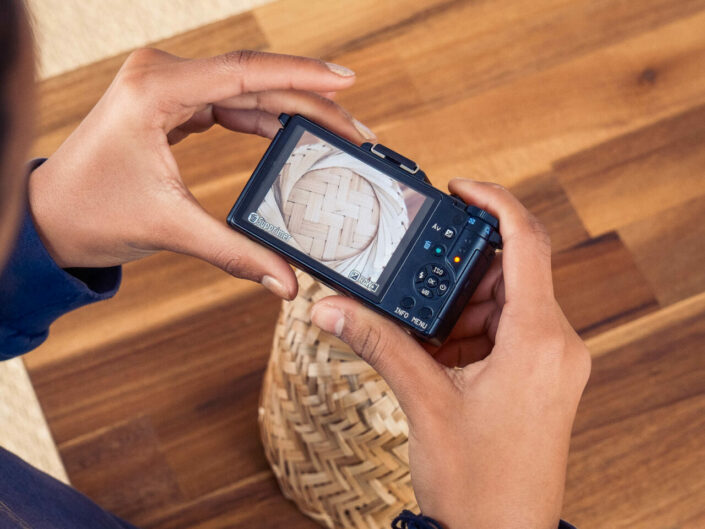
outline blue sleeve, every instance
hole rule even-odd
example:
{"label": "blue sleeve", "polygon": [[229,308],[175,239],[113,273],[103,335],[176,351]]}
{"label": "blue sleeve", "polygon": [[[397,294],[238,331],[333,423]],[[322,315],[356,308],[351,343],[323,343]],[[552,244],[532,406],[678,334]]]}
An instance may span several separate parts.
{"label": "blue sleeve", "polygon": [[26,211],[15,247],[0,275],[0,360],[5,360],[29,351],[37,347],[47,338],[50,325],[63,314],[90,303],[110,298],[117,292],[121,278],[121,267],[97,269],[61,269],[53,260],[40,240],[29,211]]}

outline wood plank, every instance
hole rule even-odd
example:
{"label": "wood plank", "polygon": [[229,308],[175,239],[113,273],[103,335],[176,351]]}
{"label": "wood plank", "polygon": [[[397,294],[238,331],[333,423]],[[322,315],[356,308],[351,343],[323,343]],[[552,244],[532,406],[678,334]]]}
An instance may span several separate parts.
{"label": "wood plank", "polygon": [[[257,424],[258,392],[271,345],[272,331],[281,303],[273,296],[254,293],[169,323],[156,332],[145,334],[31,370],[31,377],[60,451],[71,449],[79,438],[95,439],[80,444],[85,449],[100,450],[105,437],[93,434],[112,425],[130,421],[136,417],[147,417],[156,434],[159,446],[185,499],[194,498],[267,469],[260,443]],[[120,470],[133,455],[127,451],[109,459],[97,459],[81,465],[81,472],[90,472],[98,483],[119,483]],[[100,503],[111,500],[106,490],[91,486],[91,495]],[[144,474],[145,486],[149,486],[150,476]]]}
{"label": "wood plank", "polygon": [[[101,506],[108,510],[121,513],[122,517],[131,519],[143,512],[160,508],[184,500],[174,475],[161,450],[158,439],[150,418],[145,416],[138,416],[123,423],[115,424],[64,443],[61,448],[61,456],[74,487],[90,494],[93,498],[99,497]],[[116,461],[120,462],[108,479],[99,469]]]}
{"label": "wood plank", "polygon": [[[636,263],[652,286],[661,305],[666,305],[705,291],[705,274],[702,269],[705,258],[705,193],[701,196],[631,224],[619,230],[620,236],[634,257]],[[705,175],[701,170],[701,177],[705,189]],[[679,186],[682,179],[678,178]]]}
{"label": "wood plank", "polygon": [[434,104],[477,93],[577,58],[600,48],[617,43],[696,13],[705,8],[705,2],[699,0],[674,3],[669,0],[649,0],[636,3],[629,0],[607,1],[581,0],[577,1],[543,0],[528,2],[503,0],[492,2],[458,2],[434,13],[402,34],[391,39],[410,72],[415,85],[428,102]]}
{"label": "wood plank", "polygon": [[[411,157],[423,167],[437,186],[442,187],[451,177],[462,176],[498,182],[510,187],[526,177],[551,171],[553,162],[599,143],[685,111],[705,101],[705,13],[699,13],[689,18],[669,24],[540,72],[529,74],[492,90],[459,99],[454,103],[414,112],[374,127],[382,142]],[[654,82],[643,83],[644,70],[655,71]]]}
{"label": "wood plank", "polygon": [[264,524],[268,527],[294,529],[319,529],[320,525],[302,514],[293,503],[284,498],[271,472],[263,472],[250,478],[214,492],[197,501],[185,504],[179,507],[144,520],[140,525],[146,529],[180,529],[187,527],[194,529],[229,528],[234,527],[258,527]]}
{"label": "wood plank", "polygon": [[705,473],[705,416],[702,412],[705,402],[705,365],[702,354],[702,338],[705,332],[705,304],[701,301],[682,306],[677,319],[669,308],[626,325],[630,332],[621,334],[626,340],[618,340],[610,346],[603,340],[606,349],[594,360],[592,375],[576,418],[569,467],[564,516],[580,527],[596,526],[614,528],[638,527],[648,529],[680,527],[705,514],[705,482],[702,478]]}
{"label": "wood plank", "polygon": [[685,209],[684,203],[705,193],[705,150],[701,147],[705,141],[705,106],[700,106],[636,131],[619,137],[557,162],[555,168],[559,180],[591,235],[595,236],[654,216],[670,208]]}
{"label": "wood plank", "polygon": [[[401,59],[395,47],[389,45],[388,40],[370,43],[358,49],[354,49],[331,58],[359,73],[355,84],[350,88],[338,94],[335,99],[352,113],[356,118],[371,126],[386,122],[399,116],[408,114],[409,110],[420,108],[424,101],[405,64]],[[376,76],[374,72],[384,72]]]}
{"label": "wood plank", "polygon": [[657,309],[658,305],[649,285],[635,265],[630,255],[616,234],[608,234],[597,239],[592,239],[577,246],[554,255],[553,260],[553,272],[556,297],[570,322],[583,337],[591,336]]}
{"label": "wood plank", "polygon": [[558,182],[554,174],[548,173],[529,178],[513,186],[510,190],[523,204],[530,211],[544,224],[551,238],[552,251],[556,253],[587,241],[589,236],[563,189]]}
{"label": "wood plank", "polygon": [[324,0],[307,0],[305,7],[296,2],[275,2],[255,8],[253,13],[272,50],[277,52],[331,59],[339,56],[348,51],[355,51],[375,43],[388,40],[389,36],[404,31],[414,24],[419,24],[438,13],[452,9],[460,3],[456,0],[431,0],[424,2],[412,0],[397,0],[393,2],[381,2],[374,0],[357,0],[354,5]]}

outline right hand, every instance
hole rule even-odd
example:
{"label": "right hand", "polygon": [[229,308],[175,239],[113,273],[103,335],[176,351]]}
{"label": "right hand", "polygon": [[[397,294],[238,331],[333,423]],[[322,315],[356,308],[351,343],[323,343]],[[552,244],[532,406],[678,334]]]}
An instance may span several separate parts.
{"label": "right hand", "polygon": [[394,323],[370,311],[351,299],[333,296],[320,301],[312,308],[312,319],[319,327],[338,336],[377,370],[393,390],[409,420],[409,453],[412,483],[421,511],[451,529],[556,529],[560,515],[572,423],[591,368],[588,349],[569,324],[554,297],[551,272],[550,243],[544,228],[509,192],[497,185],[454,179],[449,189],[465,200],[498,216],[505,249],[489,270],[446,343],[438,349],[425,348]]}

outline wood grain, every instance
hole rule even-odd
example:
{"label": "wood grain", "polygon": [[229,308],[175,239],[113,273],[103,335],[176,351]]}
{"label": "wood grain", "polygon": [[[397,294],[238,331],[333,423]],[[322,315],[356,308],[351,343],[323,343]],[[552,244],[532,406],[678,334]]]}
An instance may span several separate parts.
{"label": "wood grain", "polygon": [[574,328],[585,337],[608,329],[656,309],[658,305],[649,285],[637,268],[631,256],[616,234],[607,234],[602,237],[589,240],[568,250],[555,254],[553,260],[554,285],[556,297]]}
{"label": "wood grain", "polygon": [[664,316],[670,321],[664,326],[658,324],[659,313],[629,325],[644,329],[628,342],[620,342],[604,352],[593,364],[593,373],[576,420],[570,460],[565,515],[580,527],[596,526],[614,528],[638,527],[647,529],[654,528],[681,527],[695,514],[702,515],[705,490],[705,444],[702,439],[705,428],[705,388],[702,381],[705,376],[705,364],[702,358],[702,340],[705,335],[705,305],[692,303],[674,322],[666,310]]}
{"label": "wood grain", "polygon": [[[495,181],[509,187],[547,227],[553,241],[556,295],[593,352],[593,374],[576,420],[563,516],[582,527],[669,529],[699,529],[705,526],[705,327],[705,156],[705,3],[701,0],[588,0],[383,2],[366,0],[354,3],[294,0],[274,3],[155,44],[183,56],[203,56],[240,48],[309,54],[356,69],[357,84],[337,99],[377,132],[383,142],[416,160],[439,188],[456,176]],[[258,394],[280,302],[257,287],[183,256],[162,254],[125,266],[123,290],[112,300],[74,312],[56,323],[46,344],[25,359],[72,482],[102,504],[146,528],[317,527],[281,496],[264,459],[257,429]],[[266,147],[267,141],[216,129],[189,139],[173,148],[185,180],[206,209],[223,219]],[[122,63],[123,54],[44,81],[40,90],[40,134],[33,151],[38,155],[50,154],[89,111]]]}
{"label": "wood grain", "polygon": [[590,233],[597,235],[648,219],[665,210],[694,211],[684,203],[705,194],[705,151],[702,147],[705,140],[705,107],[701,106],[631,133],[623,135],[556,163],[555,167],[560,181]]}

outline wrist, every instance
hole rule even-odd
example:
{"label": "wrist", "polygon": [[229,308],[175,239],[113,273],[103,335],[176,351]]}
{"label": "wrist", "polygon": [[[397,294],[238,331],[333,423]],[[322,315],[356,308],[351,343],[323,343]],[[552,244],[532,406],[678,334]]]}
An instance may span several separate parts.
{"label": "wrist", "polygon": [[28,201],[28,209],[36,232],[40,240],[46,251],[59,268],[65,268],[70,265],[62,259],[62,255],[56,246],[57,237],[50,228],[51,224],[50,215],[51,208],[44,195],[47,191],[47,185],[40,185],[41,181],[46,180],[42,167],[48,158],[38,158],[31,161],[29,166]]}

